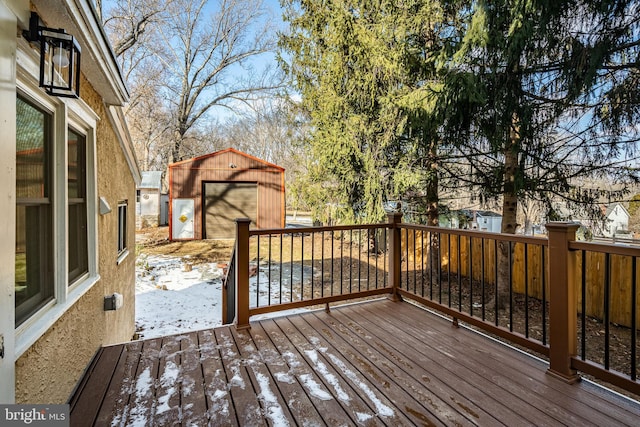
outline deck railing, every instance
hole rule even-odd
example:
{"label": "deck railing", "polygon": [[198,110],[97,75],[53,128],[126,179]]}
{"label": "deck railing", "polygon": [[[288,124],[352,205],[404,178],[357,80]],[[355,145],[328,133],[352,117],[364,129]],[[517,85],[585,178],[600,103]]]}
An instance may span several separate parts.
{"label": "deck railing", "polygon": [[[576,302],[579,312],[577,333],[578,347],[578,355],[572,358],[572,367],[625,388],[625,381],[630,380],[635,386],[635,393],[640,394],[638,383],[638,366],[639,366],[637,333],[640,323],[638,316],[638,302],[640,294],[638,287],[638,259],[640,252],[638,247],[571,241],[568,248],[576,255],[576,280],[578,288]],[[588,307],[597,307],[595,312]]]}
{"label": "deck railing", "polygon": [[[401,224],[401,243],[402,273],[399,289],[400,295],[419,301],[423,304],[452,316],[456,320],[461,320],[548,356],[548,289],[546,285],[547,239],[414,225]],[[505,266],[501,266],[503,255]]]}
{"label": "deck railing", "polygon": [[[238,284],[245,283],[244,291],[236,293],[237,299],[236,323],[240,326],[247,326],[249,316],[310,306],[315,306],[345,300],[388,294],[394,292],[388,281],[388,252],[386,246],[388,224],[277,229],[273,230],[251,230],[248,222],[237,222],[238,237],[234,254],[237,272],[246,271],[247,279],[238,279]],[[246,307],[240,308],[240,299],[246,299]]]}
{"label": "deck railing", "polygon": [[463,321],[549,358],[549,373],[570,382],[578,380],[578,370],[639,394],[637,342],[638,315],[637,259],[640,255],[640,249],[575,241],[576,223],[551,223],[547,225],[549,239],[432,227],[402,223],[400,214],[390,214],[388,223],[369,225],[251,230],[247,219],[238,219],[235,254],[235,303],[235,323],[238,328],[248,328],[250,316],[283,310],[326,304],[341,301],[386,294],[394,298],[408,298],[452,317],[454,324]]}

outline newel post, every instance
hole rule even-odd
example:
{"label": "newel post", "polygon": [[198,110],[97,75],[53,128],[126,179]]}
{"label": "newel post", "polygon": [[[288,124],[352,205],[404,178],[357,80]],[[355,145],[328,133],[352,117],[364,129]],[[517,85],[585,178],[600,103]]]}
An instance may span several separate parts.
{"label": "newel post", "polygon": [[402,223],[402,213],[398,212],[388,213],[388,220],[390,232],[388,249],[389,251],[388,265],[389,283],[393,290],[389,298],[393,301],[400,301],[401,297],[398,292],[401,285],[401,229],[398,225]]}
{"label": "newel post", "polygon": [[249,319],[249,227],[251,220],[248,218],[236,218],[236,244],[235,248],[236,254],[235,284],[236,288],[236,312],[235,325],[237,329],[245,329],[250,328]]}
{"label": "newel post", "polygon": [[579,224],[570,222],[552,222],[547,224],[549,251],[549,285],[550,289],[549,298],[549,324],[550,366],[547,373],[570,383],[577,382],[580,378],[575,369],[571,368],[571,358],[577,355],[577,309],[576,280],[577,256],[575,252],[569,251],[568,243],[574,241]]}

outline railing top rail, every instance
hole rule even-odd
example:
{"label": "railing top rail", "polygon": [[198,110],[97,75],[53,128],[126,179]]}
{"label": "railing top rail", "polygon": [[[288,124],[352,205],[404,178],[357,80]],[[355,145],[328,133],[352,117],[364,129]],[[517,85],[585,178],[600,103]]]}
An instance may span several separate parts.
{"label": "railing top rail", "polygon": [[607,253],[615,255],[638,257],[640,257],[640,246],[628,246],[617,244],[611,244],[595,242],[575,241],[569,241],[569,249],[574,251],[579,250],[583,250],[589,252]]}
{"label": "railing top rail", "polygon": [[384,223],[372,224],[346,225],[330,226],[293,227],[292,228],[276,229],[252,229],[248,232],[250,236],[267,235],[290,234],[301,233],[307,233],[327,231],[354,230],[379,229],[388,228],[389,223]]}
{"label": "railing top rail", "polygon": [[500,241],[509,241],[517,243],[532,244],[546,246],[548,246],[548,239],[544,237],[525,236],[519,235],[483,231],[448,228],[405,223],[399,224],[401,228],[425,231],[444,234],[450,234],[478,238],[482,238]]}

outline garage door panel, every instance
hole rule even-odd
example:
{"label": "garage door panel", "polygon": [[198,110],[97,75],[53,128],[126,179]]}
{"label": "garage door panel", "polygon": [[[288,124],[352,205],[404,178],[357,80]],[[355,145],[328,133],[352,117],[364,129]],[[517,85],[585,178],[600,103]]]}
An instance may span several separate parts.
{"label": "garage door panel", "polygon": [[231,238],[235,237],[235,218],[246,217],[251,219],[253,225],[255,225],[257,214],[257,184],[253,183],[205,183],[204,186],[204,238]]}

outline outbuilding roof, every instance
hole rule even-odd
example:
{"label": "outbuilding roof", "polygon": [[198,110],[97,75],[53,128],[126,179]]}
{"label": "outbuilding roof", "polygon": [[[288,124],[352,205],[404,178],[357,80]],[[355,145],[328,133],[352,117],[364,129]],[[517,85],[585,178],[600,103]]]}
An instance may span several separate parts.
{"label": "outbuilding roof", "polygon": [[142,178],[140,185],[137,187],[140,189],[160,189],[162,185],[162,171],[145,171],[141,172]]}
{"label": "outbuilding roof", "polygon": [[180,166],[193,162],[201,161],[210,158],[226,153],[232,153],[248,158],[252,160],[263,164],[266,166],[277,169],[284,172],[285,170],[284,168],[275,164],[271,163],[259,158],[232,148],[228,148],[226,149],[193,158],[184,160],[170,164],[169,168]]}

